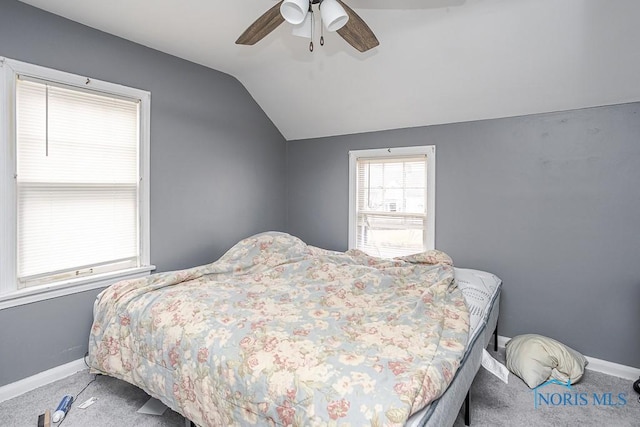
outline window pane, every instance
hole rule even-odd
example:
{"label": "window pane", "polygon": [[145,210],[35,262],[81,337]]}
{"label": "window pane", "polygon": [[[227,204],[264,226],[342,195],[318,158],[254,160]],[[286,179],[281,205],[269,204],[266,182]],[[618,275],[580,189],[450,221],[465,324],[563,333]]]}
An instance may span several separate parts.
{"label": "window pane", "polygon": [[18,277],[25,277],[83,266],[105,263],[114,260],[137,256],[137,200],[135,187],[109,188],[71,188],[28,186],[19,186],[20,193],[18,238],[20,245],[18,256]]}
{"label": "window pane", "polygon": [[32,285],[34,276],[39,278],[37,283],[46,283],[48,274],[53,275],[49,280],[59,280],[60,272],[84,270],[91,266],[101,266],[101,272],[111,264],[117,269],[139,266],[139,117],[139,102],[29,80],[18,80],[16,106],[17,139],[18,257],[18,277],[22,287]]}
{"label": "window pane", "polygon": [[359,216],[358,221],[358,248],[373,256],[386,257],[392,257],[425,251],[423,242],[425,222],[423,217],[410,217],[378,216],[374,214],[364,214]]}
{"label": "window pane", "polygon": [[385,188],[403,188],[403,163],[388,163],[384,165],[383,175],[384,185]]}
{"label": "window pane", "polygon": [[370,188],[382,188],[383,186],[384,175],[383,172],[383,165],[374,163],[373,164],[369,163],[365,163],[365,167],[368,167],[367,173],[367,177],[369,181]]}
{"label": "window pane", "polygon": [[138,178],[138,103],[50,86],[40,83],[18,80],[17,106],[18,174],[20,182],[97,183],[136,183]]}
{"label": "window pane", "polygon": [[373,256],[392,257],[421,252],[426,249],[426,191],[427,183],[426,166],[427,160],[424,155],[414,157],[404,158],[383,157],[357,160],[357,203],[356,235],[357,247]]}
{"label": "window pane", "polygon": [[420,212],[425,212],[426,206],[425,193],[425,189],[407,189],[405,192],[405,212],[417,213]]}

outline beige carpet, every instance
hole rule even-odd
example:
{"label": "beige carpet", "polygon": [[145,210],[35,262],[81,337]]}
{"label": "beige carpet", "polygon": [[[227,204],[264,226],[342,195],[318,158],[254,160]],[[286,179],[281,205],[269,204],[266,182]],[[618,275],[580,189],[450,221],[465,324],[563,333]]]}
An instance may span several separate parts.
{"label": "beige carpet", "polygon": [[[487,371],[481,368],[471,388],[471,425],[475,427],[550,426],[585,426],[640,427],[640,406],[639,395],[632,390],[633,381],[623,379],[588,370],[587,369],[581,381],[573,385],[571,390],[556,384],[547,385],[537,390],[543,396],[533,396],[534,392],[521,380],[513,374],[509,374],[509,385],[505,384]],[[504,364],[505,358],[503,347],[497,354],[490,352],[498,360]],[[464,426],[464,414],[460,413],[454,425],[456,427]],[[537,409],[534,403],[535,397],[539,400]]]}

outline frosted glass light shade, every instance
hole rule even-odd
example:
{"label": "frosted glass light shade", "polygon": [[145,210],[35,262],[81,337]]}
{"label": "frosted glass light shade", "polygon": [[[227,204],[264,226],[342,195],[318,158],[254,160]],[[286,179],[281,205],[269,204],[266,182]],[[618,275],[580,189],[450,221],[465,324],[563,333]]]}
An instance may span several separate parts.
{"label": "frosted glass light shade", "polygon": [[348,21],[348,16],[343,7],[335,0],[323,0],[320,6],[321,16],[327,30],[330,31],[336,31],[343,27]]}
{"label": "frosted glass light shade", "polygon": [[280,7],[280,12],[284,19],[288,22],[295,25],[303,23],[309,9],[309,0],[284,0]]}
{"label": "frosted glass light shade", "polygon": [[293,26],[292,34],[295,36],[307,38],[312,38],[313,22],[312,18],[313,14],[310,10],[306,15],[304,21],[300,24]]}

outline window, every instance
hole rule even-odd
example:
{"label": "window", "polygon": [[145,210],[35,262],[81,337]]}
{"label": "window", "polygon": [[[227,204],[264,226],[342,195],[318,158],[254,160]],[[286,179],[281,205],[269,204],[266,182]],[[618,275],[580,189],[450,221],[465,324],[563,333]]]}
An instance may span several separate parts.
{"label": "window", "polygon": [[3,79],[0,85],[0,122],[4,133],[0,136],[2,155],[0,186],[0,225],[3,229],[0,286],[0,301],[62,289],[105,286],[104,279],[140,274],[151,270],[149,263],[148,179],[149,159],[149,93],[138,90],[6,59],[0,58]]}
{"label": "window", "polygon": [[434,248],[435,162],[435,146],[394,148],[350,151],[349,176],[349,249],[357,248],[373,256],[389,258],[422,252]]}

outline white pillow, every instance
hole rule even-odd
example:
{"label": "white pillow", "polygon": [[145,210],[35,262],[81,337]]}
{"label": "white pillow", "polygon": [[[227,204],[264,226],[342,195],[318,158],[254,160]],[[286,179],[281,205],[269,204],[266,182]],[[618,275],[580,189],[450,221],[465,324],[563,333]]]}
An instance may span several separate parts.
{"label": "white pillow", "polygon": [[535,334],[526,334],[512,338],[506,345],[506,365],[508,369],[523,380],[530,388],[534,388],[546,381],[551,377],[563,382],[570,380],[571,384],[578,382],[582,377],[587,361],[583,355],[567,346],[553,339]]}

